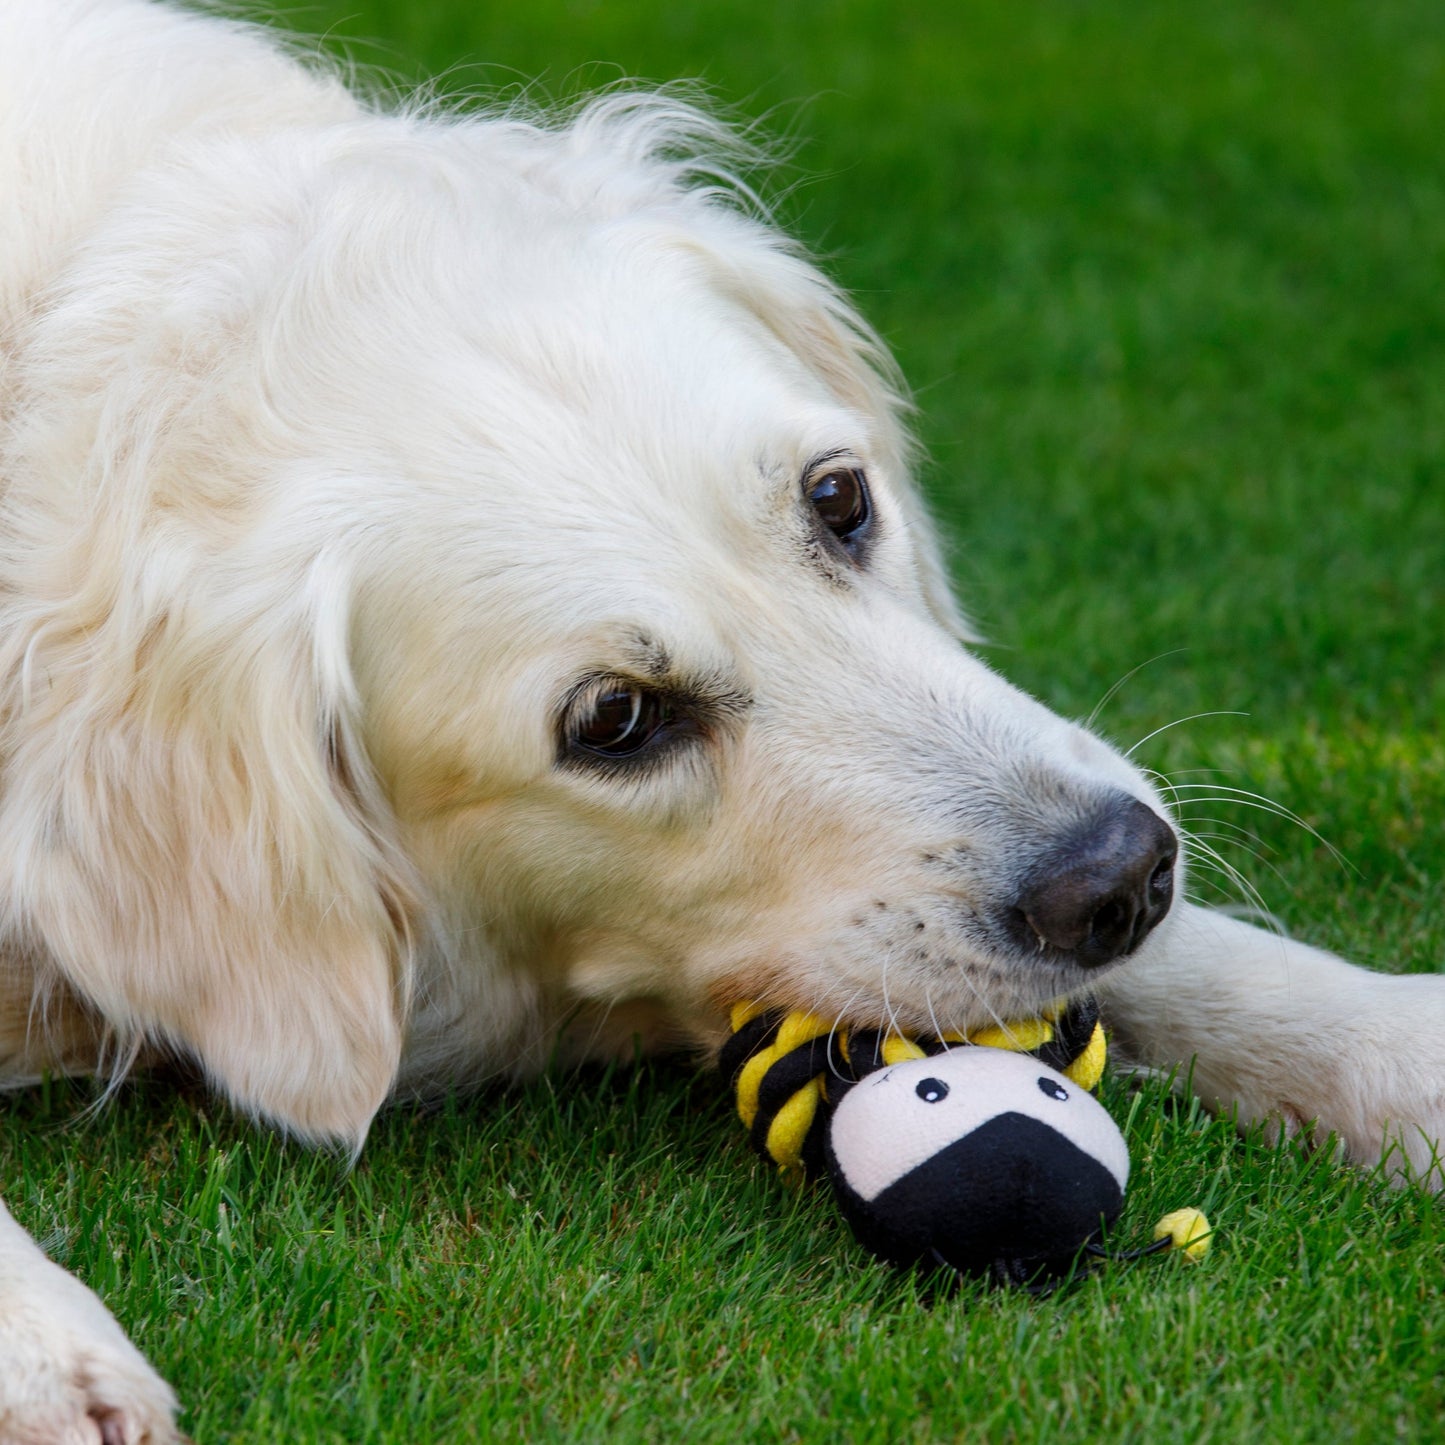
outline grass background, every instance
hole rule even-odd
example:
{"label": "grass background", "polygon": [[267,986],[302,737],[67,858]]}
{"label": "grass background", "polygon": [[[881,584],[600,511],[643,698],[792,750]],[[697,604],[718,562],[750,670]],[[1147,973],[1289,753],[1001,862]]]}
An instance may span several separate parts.
{"label": "grass background", "polygon": [[[1442,613],[1445,565],[1445,10],[1427,0],[1223,4],[991,0],[739,0],[648,6],[585,0],[330,0],[293,12],[293,23],[410,77],[449,69],[449,87],[510,86],[536,77],[555,96],[626,76],[701,76],[740,113],[799,140],[780,208],[886,333],[918,391],[931,495],[958,543],[957,574],[1005,672],[1064,712],[1083,716],[1133,667],[1099,724],[1125,745],[1198,711],[1247,712],[1170,728],[1140,753],[1178,776],[1258,791],[1298,812],[1349,860],[1275,817],[1200,804],[1196,813],[1258,836],[1230,855],[1299,934],[1387,968],[1433,970],[1445,959]],[[1125,1228],[1142,1235],[1167,1206],[1201,1202],[1220,1230],[1210,1263],[1118,1266],[1046,1302],[973,1290],[936,1305],[859,1255],[822,1196],[787,1197],[750,1157],[713,1081],[652,1065],[383,1117],[354,1173],[243,1126],[195,1091],[150,1080],[88,1118],[85,1088],[62,1085],[0,1102],[0,1166],[13,1212],[102,1294],[179,1391],[197,1441],[730,1440],[1368,1440],[1437,1438],[1445,1398],[1445,1226],[1438,1203],[1234,1133],[1154,1089],[1107,1088],[1136,1160]]]}

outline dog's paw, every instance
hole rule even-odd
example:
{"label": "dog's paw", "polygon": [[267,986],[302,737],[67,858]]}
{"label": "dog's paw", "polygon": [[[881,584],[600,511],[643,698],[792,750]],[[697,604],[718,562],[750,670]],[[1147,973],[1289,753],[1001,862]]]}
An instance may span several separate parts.
{"label": "dog's paw", "polygon": [[1332,1138],[1340,1155],[1359,1166],[1382,1168],[1392,1179],[1445,1190],[1445,975],[1392,975],[1369,972],[1321,950],[1209,909],[1184,904],[1166,930],[1099,986],[1118,1059],[1168,1072],[1223,1114],[1321,1148]]}
{"label": "dog's paw", "polygon": [[0,1204],[0,1445],[171,1445],[182,1440],[173,1423],[177,1400],[92,1291],[50,1261],[13,1222]]}
{"label": "dog's paw", "polygon": [[1436,1191],[1445,1190],[1445,977],[1424,975],[1391,976],[1352,971],[1347,985],[1327,998],[1311,998],[1302,1027],[1288,1040],[1260,1038],[1260,1056],[1239,1094],[1240,1115],[1265,1122],[1270,1131],[1297,1138],[1307,1146],[1322,1147],[1332,1138],[1340,1155],[1357,1166],[1380,1167],[1396,1182],[1417,1184]]}

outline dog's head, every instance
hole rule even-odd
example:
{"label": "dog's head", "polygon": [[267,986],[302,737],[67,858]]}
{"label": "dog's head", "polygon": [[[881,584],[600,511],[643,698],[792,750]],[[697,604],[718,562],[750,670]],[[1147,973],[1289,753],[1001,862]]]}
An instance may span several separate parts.
{"label": "dog's head", "polygon": [[684,142],[706,123],[666,102],[613,99],[555,133],[513,123],[368,120],[301,144],[243,147],[164,197],[139,195],[75,275],[31,339],[7,575],[14,590],[6,825],[16,844],[11,923],[120,1029],[162,1035],[195,1052],[241,1102],[306,1132],[356,1137],[393,1081],[409,1035],[412,1073],[482,1071],[545,1053],[569,1010],[652,1009],[682,1036],[706,1037],[731,999],[760,998],[859,1019],[950,1029],[1029,1012],[1136,948],[1169,907],[1176,847],[1145,778],[1114,752],[1006,684],[966,649],[937,548],[911,481],[897,394],[883,352],[837,291],[775,232],[697,182]]}

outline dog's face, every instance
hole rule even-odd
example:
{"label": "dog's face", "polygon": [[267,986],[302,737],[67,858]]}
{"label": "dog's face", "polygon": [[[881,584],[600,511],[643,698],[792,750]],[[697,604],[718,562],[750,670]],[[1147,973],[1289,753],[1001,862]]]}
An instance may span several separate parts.
{"label": "dog's face", "polygon": [[[1173,839],[1129,798],[1154,799],[1144,778],[1091,736],[1011,688],[961,645],[933,589],[935,567],[886,395],[818,278],[736,223],[595,222],[577,243],[575,222],[530,216],[475,273],[488,305],[443,347],[399,358],[387,378],[409,401],[384,414],[398,454],[418,461],[359,593],[352,662],[364,702],[366,747],[436,910],[440,948],[483,942],[513,971],[571,1000],[654,1002],[691,1032],[705,1032],[729,1000],[760,997],[861,1019],[958,1028],[1031,1013],[1137,942],[1166,907]],[[1099,871],[1149,852],[1144,901],[1102,942],[1039,923],[1028,892],[1079,868]]]}
{"label": "dog's face", "polygon": [[[244,1103],[310,1133],[355,1136],[391,1082],[409,1029],[413,1073],[492,1070],[541,1053],[570,1009],[653,1009],[679,1037],[708,1038],[731,1000],[761,998],[841,1017],[952,1029],[1028,1013],[1136,947],[1168,909],[1176,846],[1146,779],[1112,750],[1010,687],[964,648],[876,349],[839,295],[768,229],[690,190],[627,136],[660,120],[622,109],[585,145],[378,122],[377,154],[238,156],[221,197],[190,189],[191,229],[168,214],[176,254],[158,252],[154,225],[107,237],[96,267],[136,269],[130,290],[77,281],[86,314],[57,309],[35,347],[37,397],[11,472],[35,493],[26,587],[55,598],[24,664],[49,690],[12,720],[12,750],[33,786],[6,799],[33,885],[28,916],[70,978],[108,1015],[182,1042]],[[57,519],[44,480],[67,469],[112,489],[124,547]],[[237,253],[231,217],[250,189],[273,225]],[[73,576],[127,602],[99,613]],[[66,365],[78,329],[87,367]]]}

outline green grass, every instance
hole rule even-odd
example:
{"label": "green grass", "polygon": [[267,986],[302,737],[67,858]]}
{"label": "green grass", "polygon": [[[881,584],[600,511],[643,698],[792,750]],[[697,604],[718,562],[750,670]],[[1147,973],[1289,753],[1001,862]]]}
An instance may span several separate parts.
{"label": "green grass", "polygon": [[[957,574],[1007,673],[1065,713],[1085,715],[1120,676],[1146,663],[1103,710],[1101,727],[1126,745],[1193,712],[1244,711],[1171,728],[1142,749],[1147,763],[1259,791],[1299,813],[1350,860],[1343,868],[1308,833],[1261,814],[1204,810],[1258,834],[1259,860],[1232,854],[1296,933],[1388,968],[1434,970],[1445,957],[1445,740],[1445,166],[1445,11],[1427,0],[1203,5],[1113,0],[626,4],[327,1],[296,20],[409,75],[448,68],[459,87],[538,77],[553,95],[618,77],[704,76],[722,98],[801,141],[781,208],[890,337],[918,391],[931,494],[958,543]],[[66,1086],[1,1103],[0,1166],[13,1212],[100,1292],[179,1390],[197,1441],[730,1440],[1428,1440],[1445,1408],[1445,1219],[1438,1203],[1249,1139],[1150,1088],[1107,1087],[1136,1161],[1125,1229],[1141,1237],[1165,1207],[1201,1202],[1220,1231],[1210,1262],[1118,1266],[1043,1302],[967,1289],[937,1304],[859,1255],[824,1196],[790,1197],[751,1159],[714,1081],[656,1066],[382,1117],[355,1172],[245,1127],[200,1095],[157,1080],[128,1088],[96,1117],[79,1117],[88,1093]]]}

